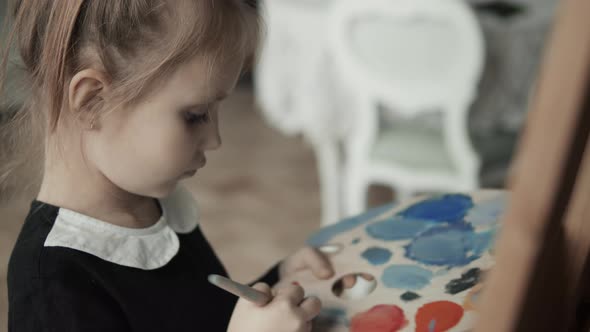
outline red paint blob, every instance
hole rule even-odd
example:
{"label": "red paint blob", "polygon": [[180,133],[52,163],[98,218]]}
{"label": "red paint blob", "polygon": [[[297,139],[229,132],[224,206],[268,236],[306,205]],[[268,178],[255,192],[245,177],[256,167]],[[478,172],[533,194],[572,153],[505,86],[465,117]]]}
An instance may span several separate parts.
{"label": "red paint blob", "polygon": [[399,307],[395,305],[378,305],[365,312],[360,313],[351,318],[350,332],[393,332],[398,331],[406,325],[407,321],[404,316],[403,310]]}
{"label": "red paint blob", "polygon": [[459,305],[453,302],[447,301],[437,301],[426,304],[419,309],[416,314],[416,332],[437,332],[446,331],[459,323],[463,315],[463,308]]}

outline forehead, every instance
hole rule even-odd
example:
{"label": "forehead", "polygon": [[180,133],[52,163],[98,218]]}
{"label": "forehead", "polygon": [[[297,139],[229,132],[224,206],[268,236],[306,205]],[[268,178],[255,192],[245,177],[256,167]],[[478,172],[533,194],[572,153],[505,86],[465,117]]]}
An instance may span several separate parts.
{"label": "forehead", "polygon": [[213,99],[217,96],[227,94],[233,89],[242,71],[244,58],[239,56],[232,57],[222,60],[204,56],[198,56],[184,64],[180,65],[176,71],[171,76],[166,88],[167,92],[175,95],[177,100],[187,102],[198,102],[207,101]]}

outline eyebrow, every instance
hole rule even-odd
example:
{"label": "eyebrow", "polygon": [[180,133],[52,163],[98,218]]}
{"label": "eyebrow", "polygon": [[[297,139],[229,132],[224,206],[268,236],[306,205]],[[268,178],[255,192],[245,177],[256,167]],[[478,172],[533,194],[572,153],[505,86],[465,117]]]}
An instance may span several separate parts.
{"label": "eyebrow", "polygon": [[209,104],[215,102],[220,101],[228,97],[229,94],[225,92],[220,92],[213,97],[205,101],[205,104]]}
{"label": "eyebrow", "polygon": [[222,100],[228,97],[229,95],[228,93],[224,92],[220,92],[211,98],[201,102],[193,103],[188,104],[181,107],[181,109],[186,110],[197,108],[198,108],[204,105],[208,105]]}

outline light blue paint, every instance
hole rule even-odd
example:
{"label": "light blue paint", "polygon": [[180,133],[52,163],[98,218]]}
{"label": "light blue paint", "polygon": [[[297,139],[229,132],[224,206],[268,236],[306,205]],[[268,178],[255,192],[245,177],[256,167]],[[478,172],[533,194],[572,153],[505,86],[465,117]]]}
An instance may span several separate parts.
{"label": "light blue paint", "polygon": [[370,247],[364,251],[361,255],[364,258],[370,263],[375,266],[385,264],[391,259],[392,253],[389,249],[377,247]]}
{"label": "light blue paint", "polygon": [[496,237],[496,228],[488,231],[476,233],[471,236],[470,241],[471,241],[469,245],[472,249],[473,253],[478,256],[480,256],[486,251],[492,248],[494,241]]}
{"label": "light blue paint", "polygon": [[430,284],[433,274],[431,271],[416,265],[391,265],[385,269],[381,277],[382,282],[387,287],[408,290],[419,290]]}
{"label": "light blue paint", "polygon": [[436,225],[436,223],[428,220],[406,218],[398,216],[395,216],[381,221],[370,224],[366,228],[368,235],[376,239],[388,241],[411,239],[431,227]]}
{"label": "light blue paint", "polygon": [[448,267],[443,269],[439,270],[435,272],[434,271],[434,276],[436,276],[437,277],[446,275],[449,271]]}
{"label": "light blue paint", "polygon": [[429,322],[429,324],[428,328],[429,332],[434,332],[435,330],[436,325],[436,321],[437,320],[433,319]]}
{"label": "light blue paint", "polygon": [[327,243],[335,236],[341,233],[349,231],[378,216],[388,211],[392,210],[396,203],[391,203],[389,204],[383,205],[369,210],[361,215],[345,219],[333,225],[325,227],[311,236],[307,241],[308,244],[315,247],[323,245]]}
{"label": "light blue paint", "polygon": [[508,197],[506,194],[501,194],[494,198],[486,201],[478,202],[475,207],[471,209],[465,217],[465,220],[475,226],[482,226],[493,225],[497,224],[499,219],[504,211],[507,205]]}
{"label": "light blue paint", "polygon": [[462,221],[467,213],[473,206],[473,202],[470,196],[459,194],[446,194],[448,195],[437,196],[417,203],[398,213],[398,215],[411,219],[417,219],[428,220],[438,222],[447,222],[452,223]]}
{"label": "light blue paint", "polygon": [[477,303],[479,299],[479,297],[481,293],[481,291],[478,291],[474,293],[471,296],[471,300],[473,303]]}
{"label": "light blue paint", "polygon": [[467,224],[461,223],[440,227],[432,228],[423,233],[406,246],[406,257],[427,265],[446,266],[450,267],[463,266],[480,257],[481,253],[485,250],[485,244],[490,242],[491,234],[475,234],[472,227]]}

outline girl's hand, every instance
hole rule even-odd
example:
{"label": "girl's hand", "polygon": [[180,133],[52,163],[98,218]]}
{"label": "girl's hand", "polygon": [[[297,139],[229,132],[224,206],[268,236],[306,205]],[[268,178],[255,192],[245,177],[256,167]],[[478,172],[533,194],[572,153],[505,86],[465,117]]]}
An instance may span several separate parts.
{"label": "girl's hand", "polygon": [[[312,274],[319,279],[330,279],[335,273],[333,267],[328,258],[327,254],[336,253],[342,248],[337,245],[325,245],[318,249],[310,247],[304,247],[285,259],[279,266],[279,277],[281,279],[295,272],[306,270],[311,270]],[[345,276],[336,282],[334,291],[337,296],[341,296],[345,292],[354,288],[357,283],[358,277],[370,282],[375,279],[372,275],[364,273],[358,273],[356,274],[350,274]]]}
{"label": "girl's hand", "polygon": [[310,270],[314,276],[320,279],[329,279],[335,274],[332,266],[326,255],[317,249],[310,247],[304,247],[288,257],[279,265],[279,275],[281,279],[295,272]]}
{"label": "girl's hand", "polygon": [[[243,299],[239,300],[233,312],[227,332],[233,332],[254,331],[261,332],[310,332],[312,327],[311,322],[319,313],[321,309],[321,302],[315,297],[304,298],[304,291],[300,286],[292,284],[275,290],[274,298],[267,304],[263,306],[259,306]],[[253,286],[253,288],[271,295],[271,290],[269,286],[263,283],[259,283]]]}

